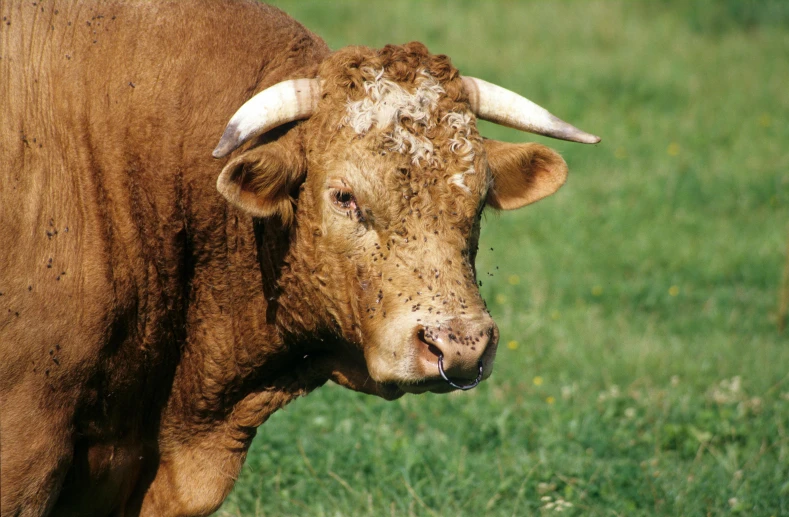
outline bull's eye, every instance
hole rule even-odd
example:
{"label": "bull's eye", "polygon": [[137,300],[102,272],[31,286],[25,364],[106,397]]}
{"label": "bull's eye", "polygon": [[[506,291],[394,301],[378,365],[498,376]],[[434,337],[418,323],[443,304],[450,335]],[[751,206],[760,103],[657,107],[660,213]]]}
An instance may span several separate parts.
{"label": "bull's eye", "polygon": [[347,190],[338,189],[333,191],[331,197],[334,204],[337,209],[345,213],[349,216],[352,216],[360,221],[364,221],[364,218],[360,209],[352,192]]}
{"label": "bull's eye", "polygon": [[334,194],[335,203],[342,209],[352,209],[356,207],[355,198],[351,192],[347,191],[338,190]]}

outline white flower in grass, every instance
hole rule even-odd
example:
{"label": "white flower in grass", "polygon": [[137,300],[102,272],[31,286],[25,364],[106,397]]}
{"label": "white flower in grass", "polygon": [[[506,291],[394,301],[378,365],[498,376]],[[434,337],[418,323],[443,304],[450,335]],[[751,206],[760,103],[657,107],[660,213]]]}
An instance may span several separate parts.
{"label": "white flower in grass", "polygon": [[554,500],[549,496],[545,496],[540,499],[545,503],[540,509],[546,511],[562,512],[566,509],[573,507],[572,503],[563,499],[562,497],[558,497]]}
{"label": "white flower in grass", "polygon": [[572,386],[562,386],[561,389],[561,393],[563,400],[568,400],[573,397],[572,396],[574,391],[574,387]]}
{"label": "white flower in grass", "polygon": [[[548,483],[540,482],[537,486],[537,490],[539,494],[544,494],[552,492],[556,489],[556,485],[553,483]],[[541,500],[548,500],[552,498],[548,496],[544,496]]]}
{"label": "white flower in grass", "polygon": [[618,385],[611,385],[608,390],[600,392],[598,395],[598,402],[603,402],[609,399],[615,399],[619,398],[620,394],[620,389]]}

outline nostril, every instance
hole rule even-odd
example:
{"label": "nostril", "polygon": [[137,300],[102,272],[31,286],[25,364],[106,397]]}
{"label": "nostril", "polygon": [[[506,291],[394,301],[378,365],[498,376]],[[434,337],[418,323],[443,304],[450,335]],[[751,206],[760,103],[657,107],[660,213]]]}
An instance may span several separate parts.
{"label": "nostril", "polygon": [[420,328],[417,333],[417,336],[420,342],[427,346],[426,347],[428,351],[437,357],[443,355],[442,351],[432,342],[432,333],[426,332],[424,328]]}
{"label": "nostril", "polygon": [[439,348],[432,344],[428,343],[427,342],[428,347],[427,345],[428,350],[432,353],[437,357],[442,356],[443,354]]}

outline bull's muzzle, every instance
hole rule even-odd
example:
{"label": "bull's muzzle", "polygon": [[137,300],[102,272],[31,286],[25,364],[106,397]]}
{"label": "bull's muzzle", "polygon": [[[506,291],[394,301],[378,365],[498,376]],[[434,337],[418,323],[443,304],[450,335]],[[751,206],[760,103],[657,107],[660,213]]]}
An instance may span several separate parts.
{"label": "bull's muzzle", "polygon": [[473,319],[454,318],[437,326],[419,326],[414,339],[420,369],[427,378],[441,379],[455,389],[466,390],[476,387],[483,378],[490,374],[498,337],[497,327],[489,317]]}

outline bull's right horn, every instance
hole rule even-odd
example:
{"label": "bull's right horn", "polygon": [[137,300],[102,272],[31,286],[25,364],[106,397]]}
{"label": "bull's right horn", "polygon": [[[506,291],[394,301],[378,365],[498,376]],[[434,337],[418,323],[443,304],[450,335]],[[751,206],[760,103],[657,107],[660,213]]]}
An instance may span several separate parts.
{"label": "bull's right horn", "polygon": [[249,140],[287,122],[309,118],[315,110],[320,96],[320,85],[318,79],[294,79],[284,81],[274,85],[257,94],[240,107],[230,120],[217,146],[212,154],[217,159],[225,156]]}
{"label": "bull's right horn", "polygon": [[470,106],[478,118],[523,131],[574,142],[592,144],[600,142],[600,137],[587,133],[556,117],[543,108],[529,100],[509,90],[477,78],[463,76],[462,80],[469,99]]}

